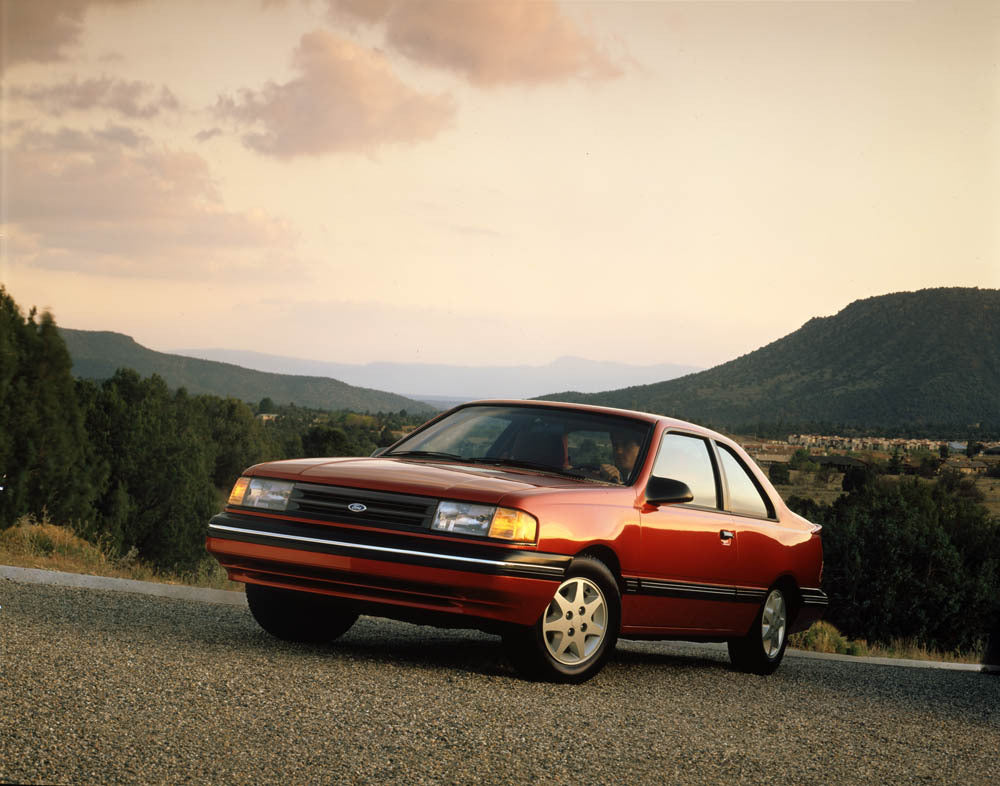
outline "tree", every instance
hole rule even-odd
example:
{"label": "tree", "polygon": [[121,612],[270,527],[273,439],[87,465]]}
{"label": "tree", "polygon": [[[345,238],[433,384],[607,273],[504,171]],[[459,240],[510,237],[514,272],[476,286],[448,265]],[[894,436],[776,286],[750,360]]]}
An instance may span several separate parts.
{"label": "tree", "polygon": [[813,461],[810,453],[805,448],[799,448],[794,453],[789,463],[790,469],[808,472],[815,472],[819,469],[819,465]]}
{"label": "tree", "polygon": [[56,522],[67,524],[81,521],[90,516],[97,471],[77,401],[70,357],[50,314],[46,312],[37,320],[34,308],[26,319],[4,288],[0,287],[0,455],[0,476],[4,476],[4,490],[0,498],[0,527],[8,526],[23,514],[48,515]]}
{"label": "tree", "polygon": [[917,474],[925,478],[933,478],[938,472],[942,463],[940,459],[929,455],[925,455],[920,458],[920,463],[917,469]]}
{"label": "tree", "polygon": [[842,489],[847,492],[859,491],[874,482],[877,476],[874,470],[870,467],[866,465],[853,465],[846,468],[842,482]]}
{"label": "tree", "polygon": [[771,482],[777,485],[786,485],[790,483],[790,473],[788,464],[780,462],[776,462],[771,464],[768,470],[768,475]]}
{"label": "tree", "polygon": [[386,424],[379,433],[377,444],[378,447],[386,447],[391,445],[396,442],[398,438],[391,428]]}
{"label": "tree", "polygon": [[138,556],[162,568],[193,568],[204,556],[205,523],[218,508],[218,498],[212,479],[215,468],[216,450],[204,425],[203,412],[183,390],[172,395],[163,380],[156,375],[144,380],[131,369],[119,369],[112,378],[104,382],[93,398],[86,419],[98,452],[108,462],[109,480],[96,504],[97,514],[86,535],[101,540],[113,553],[126,554],[134,549]]}
{"label": "tree", "polygon": [[264,460],[279,457],[280,449],[271,441],[247,404],[234,398],[223,399],[216,396],[203,395],[194,399],[191,404],[199,413],[202,420],[200,427],[209,437],[209,441],[214,449],[214,466],[211,479],[217,488],[229,488],[246,467]]}
{"label": "tree", "polygon": [[302,439],[303,450],[305,456],[314,457],[331,457],[363,455],[355,441],[347,436],[343,429],[326,425],[311,426]]}
{"label": "tree", "polygon": [[1000,524],[990,518],[985,508],[946,478],[932,484],[916,479],[895,481],[876,478],[826,506],[790,497],[790,507],[823,527],[825,568],[823,586],[831,598],[827,618],[849,636],[885,643],[896,637],[913,638],[930,647],[945,649],[973,646],[983,640],[1000,610]]}

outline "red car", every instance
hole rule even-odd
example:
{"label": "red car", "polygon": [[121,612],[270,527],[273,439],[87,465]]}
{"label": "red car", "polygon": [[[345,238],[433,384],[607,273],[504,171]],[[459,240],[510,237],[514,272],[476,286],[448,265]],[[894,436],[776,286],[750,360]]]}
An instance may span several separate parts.
{"label": "red car", "polygon": [[514,666],[527,677],[572,682],[584,681],[601,669],[620,638],[726,641],[735,667],[767,675],[780,665],[789,635],[819,618],[828,600],[820,588],[822,565],[821,529],[788,509],[759,468],[735,442],[717,433],[680,420],[632,411],[538,401],[495,401],[465,404],[440,415],[374,457],[276,461],[251,467],[236,483],[224,512],[211,519],[206,546],[236,581],[245,582],[250,611],[265,630],[285,640],[318,642],[331,640],[348,630],[360,613],[450,627],[471,627],[501,634]]}

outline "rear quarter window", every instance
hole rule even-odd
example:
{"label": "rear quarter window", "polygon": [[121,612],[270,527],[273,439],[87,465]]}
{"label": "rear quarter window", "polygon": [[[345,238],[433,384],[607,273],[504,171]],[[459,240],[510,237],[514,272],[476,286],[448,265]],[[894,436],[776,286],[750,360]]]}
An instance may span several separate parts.
{"label": "rear quarter window", "polygon": [[729,496],[728,510],[738,514],[764,518],[774,518],[773,507],[756,484],[749,471],[733,450],[724,444],[717,443],[722,466],[728,488]]}

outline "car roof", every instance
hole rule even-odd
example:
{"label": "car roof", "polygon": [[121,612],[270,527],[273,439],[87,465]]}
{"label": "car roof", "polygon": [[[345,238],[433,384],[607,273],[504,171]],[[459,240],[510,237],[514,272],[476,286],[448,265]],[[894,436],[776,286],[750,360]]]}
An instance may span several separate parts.
{"label": "car roof", "polygon": [[545,400],[501,399],[489,399],[466,402],[453,408],[458,409],[470,406],[488,405],[493,406],[528,406],[547,407],[559,409],[567,409],[611,415],[623,416],[646,421],[652,424],[663,423],[667,429],[680,429],[698,433],[702,435],[731,442],[726,436],[705,427],[686,421],[662,415],[632,410],[570,402],[565,402]]}

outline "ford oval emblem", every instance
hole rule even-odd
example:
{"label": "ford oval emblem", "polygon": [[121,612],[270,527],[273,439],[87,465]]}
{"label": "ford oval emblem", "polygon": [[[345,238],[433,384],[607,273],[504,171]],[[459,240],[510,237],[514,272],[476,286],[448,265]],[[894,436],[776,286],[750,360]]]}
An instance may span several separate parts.
{"label": "ford oval emblem", "polygon": [[348,510],[355,513],[361,513],[367,510],[367,506],[363,504],[355,502],[348,505]]}

